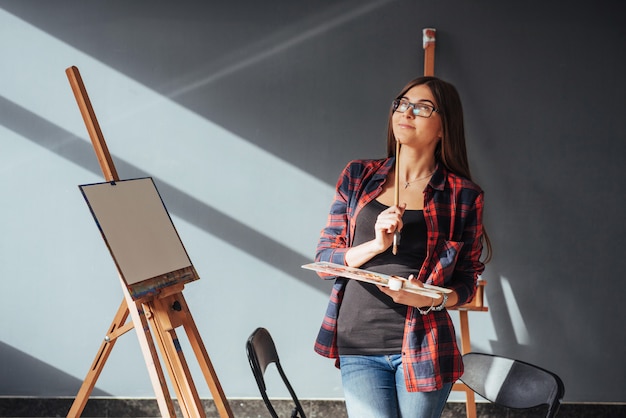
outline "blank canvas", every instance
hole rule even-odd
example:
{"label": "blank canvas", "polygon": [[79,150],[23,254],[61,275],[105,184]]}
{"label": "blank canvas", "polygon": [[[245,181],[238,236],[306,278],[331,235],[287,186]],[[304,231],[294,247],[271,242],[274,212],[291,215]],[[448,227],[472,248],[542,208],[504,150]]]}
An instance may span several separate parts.
{"label": "blank canvas", "polygon": [[122,277],[128,286],[139,282],[191,266],[191,262],[151,177],[136,179],[85,185],[79,186],[87,202]]}

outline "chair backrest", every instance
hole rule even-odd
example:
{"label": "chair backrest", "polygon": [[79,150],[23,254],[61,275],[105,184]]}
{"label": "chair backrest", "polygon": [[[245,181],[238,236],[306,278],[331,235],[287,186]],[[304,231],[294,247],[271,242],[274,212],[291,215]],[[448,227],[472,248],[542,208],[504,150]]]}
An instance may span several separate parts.
{"label": "chair backrest", "polygon": [[543,405],[548,405],[547,417],[555,417],[564,394],[564,386],[562,380],[555,374],[539,367],[525,362],[495,355],[471,352],[463,355],[464,373],[460,380],[475,392],[484,398],[494,403],[505,407],[519,409],[531,408]]}
{"label": "chair backrest", "polygon": [[294,403],[294,407],[291,413],[291,418],[307,418],[293,388],[288,380],[280,363],[276,348],[273,340],[268,330],[259,326],[249,337],[246,344],[246,350],[250,365],[254,376],[265,404],[273,418],[278,418],[277,413],[268,396],[264,375],[268,365],[274,363],[281,378],[288,390]]}

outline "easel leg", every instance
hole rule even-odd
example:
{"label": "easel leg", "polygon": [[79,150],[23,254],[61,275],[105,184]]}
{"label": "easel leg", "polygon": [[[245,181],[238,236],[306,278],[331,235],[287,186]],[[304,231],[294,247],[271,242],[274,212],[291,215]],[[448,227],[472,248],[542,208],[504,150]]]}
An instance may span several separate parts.
{"label": "easel leg", "polygon": [[[469,328],[468,311],[464,310],[459,310],[460,318],[461,344],[461,351],[463,355],[471,351]],[[473,391],[461,383],[466,396],[466,412],[467,418],[476,418],[476,411],[475,396]]]}
{"label": "easel leg", "polygon": [[174,387],[179,403],[182,412],[185,418],[205,417],[206,416],[181,348],[175,330],[176,324],[172,324],[170,316],[170,311],[172,309],[168,298],[164,299],[158,299],[145,305],[147,309],[151,309],[151,313],[148,317],[154,329],[159,347],[161,352],[164,356],[164,361]]}
{"label": "easel leg", "polygon": [[195,387],[174,329],[183,325],[202,371],[212,394],[217,409],[221,418],[232,418],[233,414],[231,410],[198,332],[182,293],[177,293],[155,300],[151,305],[154,311],[151,322],[158,331],[159,336],[157,340],[161,350],[167,359],[168,370],[175,385],[179,399],[184,399],[179,403],[186,416],[193,417],[199,416],[204,417],[204,410]]}
{"label": "easel leg", "polygon": [[122,278],[120,278],[127,306],[132,307],[130,314],[133,321],[140,346],[144,358],[160,412],[163,417],[176,417],[174,406],[171,397],[167,388],[167,383],[161,366],[152,335],[141,304],[134,301],[131,296]]}
{"label": "easel leg", "polygon": [[[163,417],[176,417],[173,404],[167,388],[167,384],[161,368],[147,322],[137,306],[128,293],[124,285],[124,293],[129,297],[122,301],[113,321],[93,363],[67,415],[68,418],[80,417],[107,360],[114,347],[117,338],[134,327],[137,332],[138,338],[153,386],[160,412]],[[132,321],[126,324],[126,320],[130,314]],[[129,310],[129,306],[134,307]]]}
{"label": "easel leg", "polygon": [[88,373],[68,413],[67,417],[79,417],[84,409],[89,397],[92,392],[98,378],[114,346],[117,337],[110,338],[110,335],[124,326],[129,315],[129,311],[125,301],[122,302],[109,328],[104,341],[101,345]]}
{"label": "easel leg", "polygon": [[220,384],[216,373],[213,367],[205,347],[203,343],[198,330],[194,322],[182,293],[181,292],[179,300],[182,308],[181,312],[190,313],[184,315],[183,321],[183,325],[195,354],[199,362],[201,369],[209,387],[217,409],[221,418],[234,417],[226,397]]}

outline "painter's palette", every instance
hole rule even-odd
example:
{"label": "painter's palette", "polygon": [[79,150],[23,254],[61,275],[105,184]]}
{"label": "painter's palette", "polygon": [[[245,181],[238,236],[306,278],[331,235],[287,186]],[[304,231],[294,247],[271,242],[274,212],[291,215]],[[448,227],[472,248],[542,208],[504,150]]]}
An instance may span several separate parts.
{"label": "painter's palette", "polygon": [[387,275],[380,273],[333,263],[325,262],[316,262],[303,265],[302,268],[311,270],[339,277],[344,277],[387,287],[393,287],[400,281],[400,288],[407,291],[436,299],[438,299],[442,293],[451,293],[450,289],[427,284],[422,288],[410,283],[408,279],[396,276]]}

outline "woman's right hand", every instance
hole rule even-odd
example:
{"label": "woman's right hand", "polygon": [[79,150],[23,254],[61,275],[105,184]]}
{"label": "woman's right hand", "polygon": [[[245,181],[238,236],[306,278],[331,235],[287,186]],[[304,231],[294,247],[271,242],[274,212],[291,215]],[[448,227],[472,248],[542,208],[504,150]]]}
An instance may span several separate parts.
{"label": "woman's right hand", "polygon": [[406,205],[402,205],[389,207],[378,215],[377,219],[374,226],[375,232],[375,239],[350,248],[345,255],[345,264],[351,267],[359,267],[375,256],[385,251],[392,245],[394,233],[402,230],[403,225],[402,218]]}
{"label": "woman's right hand", "polygon": [[375,244],[380,250],[381,253],[388,249],[392,244],[394,235],[396,231],[400,232],[403,226],[402,217],[406,207],[406,204],[402,204],[398,206],[391,206],[379,214],[374,226],[375,232],[375,236],[374,240]]}

